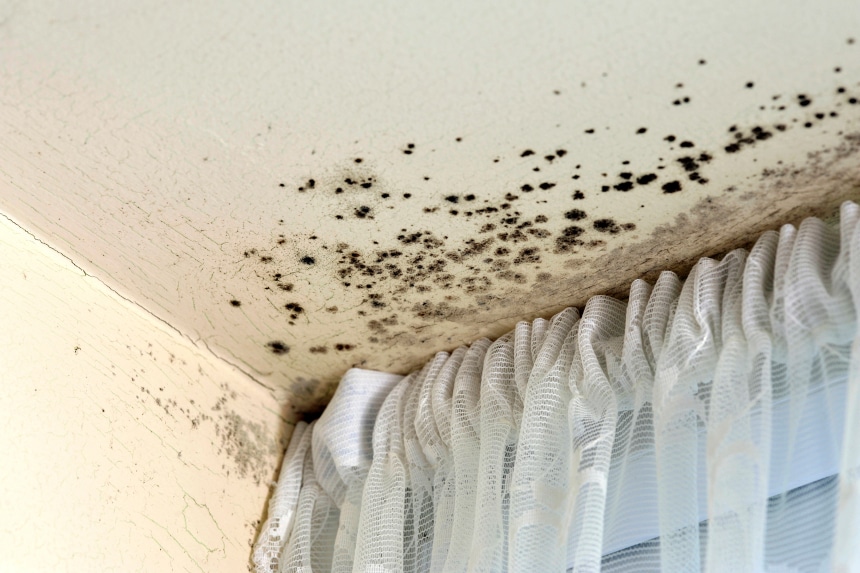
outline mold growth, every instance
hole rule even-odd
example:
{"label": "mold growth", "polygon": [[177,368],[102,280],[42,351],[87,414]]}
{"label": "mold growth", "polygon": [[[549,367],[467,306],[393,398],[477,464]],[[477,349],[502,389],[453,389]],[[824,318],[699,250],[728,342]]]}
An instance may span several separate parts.
{"label": "mold growth", "polygon": [[185,419],[191,431],[213,432],[215,438],[212,442],[217,454],[225,458],[221,468],[225,475],[252,480],[257,486],[271,478],[270,473],[275,466],[275,460],[281,455],[286,444],[286,428],[280,426],[276,432],[261,423],[248,420],[234,410],[230,404],[239,397],[226,383],[221,383],[219,397],[209,406],[179,397],[171,397],[171,388],[160,387],[150,389],[142,385],[136,398],[143,403],[152,403],[167,416],[177,419]]}
{"label": "mold growth", "polygon": [[275,340],[276,341],[271,341],[266,344],[267,348],[274,354],[281,355],[287,354],[290,349],[286,344],[281,341]]}
{"label": "mold growth", "polygon": [[[732,87],[760,107],[754,121],[728,121],[713,133],[695,133],[684,115],[672,124],[673,111],[666,113],[668,127],[640,120],[623,128],[630,144],[648,152],[586,161],[577,149],[619,130],[617,125],[599,125],[563,130],[552,146],[520,141],[509,149],[492,149],[483,160],[501,170],[508,182],[486,187],[436,187],[436,173],[417,169],[413,182],[397,183],[374,171],[373,165],[407,160],[413,166],[434,144],[410,137],[393,146],[389,157],[347,157],[342,164],[304,176],[297,184],[287,184],[285,192],[332,201],[324,216],[338,220],[329,237],[320,232],[273,234],[271,244],[246,245],[239,250],[261,279],[264,299],[284,318],[283,330],[262,343],[270,354],[289,355],[287,363],[304,356],[345,367],[361,364],[393,346],[417,348],[438,323],[468,323],[483,314],[532,309],[535,300],[545,300],[568,282],[584,292],[600,283],[602,275],[625,277],[618,264],[631,265],[634,250],[653,268],[658,261],[630,245],[653,244],[646,237],[653,227],[646,217],[660,212],[662,200],[685,205],[737,203],[736,187],[725,184],[726,165],[753,164],[781,139],[814,130],[843,129],[847,109],[859,110],[860,84],[844,81],[827,94],[820,90],[775,94],[765,94],[757,77]],[[666,109],[695,109],[705,98],[693,97],[692,81],[666,84]],[[335,328],[287,346],[281,339],[300,341],[307,325],[357,324],[365,328],[358,338],[341,339],[343,330]],[[759,173],[769,178],[788,177],[777,164],[763,162]],[[323,304],[311,294],[318,283],[332,288]],[[600,269],[600,277],[580,277],[584,265]],[[854,153],[852,134],[839,132],[838,138]],[[317,396],[299,384],[294,392]]]}

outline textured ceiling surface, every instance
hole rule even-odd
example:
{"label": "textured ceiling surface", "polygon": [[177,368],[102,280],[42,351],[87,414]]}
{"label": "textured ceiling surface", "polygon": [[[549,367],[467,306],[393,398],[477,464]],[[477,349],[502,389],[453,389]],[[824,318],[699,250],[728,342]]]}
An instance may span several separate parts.
{"label": "textured ceiling surface", "polygon": [[520,320],[547,315],[600,293],[622,295],[632,279],[668,268],[684,272],[696,258],[746,244],[762,231],[813,214],[830,215],[843,199],[860,198],[860,11],[854,2],[581,2],[469,2],[215,3],[191,2],[0,2],[0,209],[122,295],[242,369],[303,411],[323,403],[339,376],[352,365],[406,373],[433,354],[483,336],[498,336]]}

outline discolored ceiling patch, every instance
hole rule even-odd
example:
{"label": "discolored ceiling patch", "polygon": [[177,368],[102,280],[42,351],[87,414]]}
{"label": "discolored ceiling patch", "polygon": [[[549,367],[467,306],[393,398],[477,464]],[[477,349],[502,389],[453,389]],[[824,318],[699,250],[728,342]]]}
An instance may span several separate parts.
{"label": "discolored ceiling patch", "polygon": [[[603,292],[624,296],[630,281],[642,275],[653,280],[662,269],[685,273],[699,256],[713,256],[749,242],[760,232],[810,215],[830,215],[845,198],[859,198],[860,170],[856,169],[860,140],[860,81],[807,93],[760,95],[756,122],[732,120],[717,135],[676,127],[669,134],[642,141],[651,161],[619,159],[612,164],[602,158],[587,162],[557,144],[543,151],[527,148],[516,154],[488,153],[487,162],[517,183],[464,190],[433,186],[433,172],[422,178],[426,185],[410,192],[376,175],[362,157],[317,174],[294,191],[336,199],[320,216],[342,221],[344,231],[305,236],[277,234],[277,241],[250,250],[278,254],[258,258],[262,262],[283,265],[258,284],[259,295],[282,310],[289,333],[322,332],[294,348],[297,354],[331,354],[339,364],[405,372],[418,366],[429,354],[489,333],[499,335],[525,317],[550,314]],[[321,262],[304,289],[283,288],[284,275],[305,270],[289,259],[312,256]],[[328,284],[341,304],[305,310],[298,302],[290,302],[277,292],[287,290],[295,300],[312,300],[319,281]],[[303,405],[325,400],[330,391],[311,392],[301,376],[290,391]],[[349,343],[331,341],[317,323],[350,324]],[[402,147],[412,155],[425,147],[410,143]],[[249,284],[263,276],[257,266],[248,277]],[[746,82],[736,90],[752,90],[755,82]],[[632,135],[646,135],[650,129],[641,126]],[[313,384],[331,384],[323,378],[314,378]],[[395,215],[377,223],[390,210]],[[809,149],[804,158],[796,149]],[[388,160],[397,161],[397,149]]]}

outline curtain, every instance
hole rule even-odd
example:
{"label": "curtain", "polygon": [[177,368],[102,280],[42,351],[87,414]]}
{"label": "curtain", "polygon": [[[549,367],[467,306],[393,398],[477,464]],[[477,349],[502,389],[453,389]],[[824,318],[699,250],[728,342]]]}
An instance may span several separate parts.
{"label": "curtain", "polygon": [[814,219],[763,234],[750,251],[735,250],[720,260],[700,259],[685,280],[667,271],[652,285],[638,279],[631,285],[627,302],[596,295],[580,311],[570,307],[550,319],[525,322],[495,341],[483,339],[449,353],[439,353],[420,370],[405,377],[354,369],[345,375],[329,406],[318,420],[295,428],[253,557],[258,572],[541,571],[811,571],[860,569],[860,346],[856,328],[860,291],[860,207],[845,203],[837,226]]}

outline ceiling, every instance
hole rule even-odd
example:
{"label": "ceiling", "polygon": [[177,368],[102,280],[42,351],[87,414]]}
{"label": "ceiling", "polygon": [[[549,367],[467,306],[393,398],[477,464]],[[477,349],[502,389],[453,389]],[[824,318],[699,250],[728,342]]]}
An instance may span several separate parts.
{"label": "ceiling", "polygon": [[856,2],[568,2],[274,2],[46,1],[0,3],[0,211],[121,295],[245,372],[302,412],[320,407],[350,365],[406,373],[434,354],[482,336],[498,336],[522,319],[546,316],[601,292],[621,296],[636,277],[654,278],[663,268],[685,272],[696,259],[747,244],[761,231],[811,215],[831,215],[842,200],[860,197],[860,15]]}

